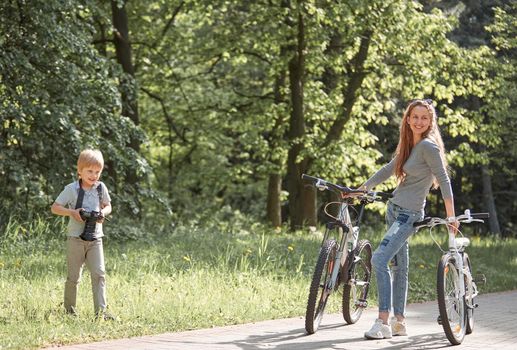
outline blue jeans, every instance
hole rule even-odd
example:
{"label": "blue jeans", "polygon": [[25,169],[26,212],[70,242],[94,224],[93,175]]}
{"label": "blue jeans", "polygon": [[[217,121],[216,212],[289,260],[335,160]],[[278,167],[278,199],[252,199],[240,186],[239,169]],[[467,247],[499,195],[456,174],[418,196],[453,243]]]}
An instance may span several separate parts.
{"label": "blue jeans", "polygon": [[[386,217],[386,223],[389,228],[379,246],[375,251],[372,257],[372,264],[375,270],[378,289],[378,294],[379,312],[390,312],[393,302],[393,310],[395,315],[404,315],[407,297],[408,281],[409,251],[408,239],[415,231],[413,227],[413,223],[423,219],[423,211],[414,211],[403,208],[391,202],[388,202]],[[391,272],[389,265],[392,262]]]}

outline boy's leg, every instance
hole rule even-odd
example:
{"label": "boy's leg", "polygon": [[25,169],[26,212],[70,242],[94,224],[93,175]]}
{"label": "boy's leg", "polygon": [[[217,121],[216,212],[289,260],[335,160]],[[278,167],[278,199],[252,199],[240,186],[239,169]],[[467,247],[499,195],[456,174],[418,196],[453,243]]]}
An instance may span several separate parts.
{"label": "boy's leg", "polygon": [[86,257],[86,264],[90,272],[94,306],[94,312],[98,314],[104,311],[107,305],[106,300],[105,270],[102,239],[98,239],[92,242],[88,242],[89,245]]}
{"label": "boy's leg", "polygon": [[67,279],[65,283],[64,300],[64,306],[66,311],[71,312],[75,312],[78,284],[80,280],[85,256],[85,247],[82,240],[76,237],[68,237],[66,245],[67,254]]}

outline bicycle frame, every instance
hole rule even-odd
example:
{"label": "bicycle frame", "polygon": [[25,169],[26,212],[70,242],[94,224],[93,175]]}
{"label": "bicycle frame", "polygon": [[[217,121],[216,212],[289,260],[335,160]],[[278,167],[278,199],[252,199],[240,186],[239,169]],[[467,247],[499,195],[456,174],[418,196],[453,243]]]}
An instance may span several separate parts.
{"label": "bicycle frame", "polygon": [[338,221],[328,223],[325,232],[321,245],[322,246],[336,226],[338,226],[338,231],[341,237],[335,237],[339,248],[335,257],[329,285],[325,287],[330,290],[336,288],[339,284],[338,275],[344,266],[346,261],[350,254],[357,245],[359,234],[360,221],[361,221],[366,203],[361,202],[358,216],[357,225],[353,226],[349,210],[350,202],[346,199],[339,202],[339,212],[337,217]]}

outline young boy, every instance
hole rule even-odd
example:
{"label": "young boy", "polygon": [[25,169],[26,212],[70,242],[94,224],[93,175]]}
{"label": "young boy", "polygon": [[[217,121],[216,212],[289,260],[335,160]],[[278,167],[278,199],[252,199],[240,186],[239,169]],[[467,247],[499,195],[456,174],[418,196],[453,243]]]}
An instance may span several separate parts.
{"label": "young boy", "polygon": [[66,246],[67,252],[67,279],[65,284],[64,305],[66,312],[72,315],[76,315],[76,302],[78,286],[81,276],[83,265],[85,263],[91,275],[94,309],[97,318],[101,317],[105,320],[114,320],[115,318],[106,311],[106,299],[105,270],[102,237],[103,237],[102,223],[105,217],[110,214],[112,210],[109,193],[105,185],[99,180],[104,164],[102,153],[97,150],[88,149],[81,152],[77,162],[78,180],[66,186],[52,205],[51,210],[55,215],[69,216],[68,233]]}

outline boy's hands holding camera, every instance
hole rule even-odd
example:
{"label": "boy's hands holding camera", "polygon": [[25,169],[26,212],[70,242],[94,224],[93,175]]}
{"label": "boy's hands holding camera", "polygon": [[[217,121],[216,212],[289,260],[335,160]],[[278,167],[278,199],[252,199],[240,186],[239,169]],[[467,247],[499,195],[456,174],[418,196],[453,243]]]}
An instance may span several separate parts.
{"label": "boy's hands holding camera", "polygon": [[100,215],[97,221],[97,223],[102,223],[106,220],[110,221],[107,218],[107,216],[111,213],[112,209],[111,204],[109,204],[107,205],[102,207],[99,214]]}
{"label": "boy's hands holding camera", "polygon": [[104,213],[101,211],[100,211],[96,222],[99,223],[103,223],[105,219]]}
{"label": "boy's hands holding camera", "polygon": [[84,222],[83,218],[82,218],[80,213],[84,210],[83,208],[79,208],[77,209],[69,209],[71,210],[70,215],[73,218],[77,221],[80,222]]}
{"label": "boy's hands holding camera", "polygon": [[71,216],[76,220],[80,222],[84,222],[89,218],[96,218],[96,222],[99,223],[103,223],[106,218],[104,213],[102,212],[104,211],[96,212],[86,212],[84,208],[80,208],[76,209],[70,209],[71,211],[70,216]]}

